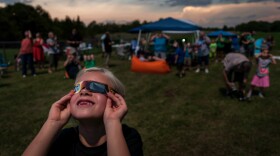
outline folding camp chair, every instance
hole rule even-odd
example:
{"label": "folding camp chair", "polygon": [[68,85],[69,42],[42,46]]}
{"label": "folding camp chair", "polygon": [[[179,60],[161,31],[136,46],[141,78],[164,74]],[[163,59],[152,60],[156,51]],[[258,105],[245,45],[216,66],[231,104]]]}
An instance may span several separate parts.
{"label": "folding camp chair", "polygon": [[114,45],[111,47],[116,48],[116,54],[122,59],[128,58],[129,52],[130,51],[126,48],[130,46],[130,44],[116,44],[118,45]]}
{"label": "folding camp chair", "polygon": [[5,55],[4,56],[3,52],[0,52],[0,76],[2,76],[7,68],[8,68],[8,64],[6,60]]}

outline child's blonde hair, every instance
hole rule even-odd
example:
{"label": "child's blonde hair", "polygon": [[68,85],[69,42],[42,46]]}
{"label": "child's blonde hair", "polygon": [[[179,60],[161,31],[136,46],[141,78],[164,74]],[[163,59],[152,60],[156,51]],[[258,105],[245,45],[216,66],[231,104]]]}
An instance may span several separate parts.
{"label": "child's blonde hair", "polygon": [[112,85],[112,88],[118,92],[118,93],[124,97],[125,95],[125,88],[123,84],[112,72],[105,68],[97,67],[92,67],[90,68],[84,69],[80,71],[77,75],[75,83],[77,83],[77,81],[79,78],[80,77],[84,74],[88,72],[99,72],[104,74],[109,80]]}

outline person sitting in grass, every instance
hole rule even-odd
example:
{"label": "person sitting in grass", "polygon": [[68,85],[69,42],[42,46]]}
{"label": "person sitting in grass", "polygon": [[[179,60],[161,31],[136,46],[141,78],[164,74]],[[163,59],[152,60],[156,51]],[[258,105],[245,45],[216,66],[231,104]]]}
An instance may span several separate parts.
{"label": "person sitting in grass", "polygon": [[248,75],[251,69],[252,64],[251,63],[248,58],[244,55],[239,53],[230,53],[226,55],[223,61],[224,68],[223,70],[223,74],[224,80],[226,84],[227,89],[227,93],[228,95],[232,95],[233,92],[237,91],[237,89],[235,84],[237,81],[238,85],[238,98],[240,101],[245,100],[245,96],[244,98],[246,85],[248,79]]}
{"label": "person sitting in grass", "polygon": [[159,61],[161,60],[162,61],[166,59],[162,59],[156,56],[154,56],[151,54],[149,54],[143,51],[139,51],[139,57],[138,57],[140,61],[144,62],[148,62]]}
{"label": "person sitting in grass", "polygon": [[65,78],[75,79],[77,74],[80,70],[81,68],[80,63],[76,56],[76,53],[68,53],[67,55],[67,59],[65,60],[64,65],[66,71],[65,76]]}
{"label": "person sitting in grass", "polygon": [[[57,155],[97,155],[120,156],[142,156],[143,154],[141,137],[137,130],[126,125],[122,124],[122,120],[125,116],[128,110],[125,98],[124,99],[125,90],[123,85],[118,78],[115,77],[112,72],[104,68],[93,67],[93,68],[84,69],[80,71],[76,79],[74,89],[57,101],[51,106],[48,118],[37,135],[23,153],[23,156],[35,156],[48,155],[52,156]],[[62,129],[68,122],[71,116],[79,122],[79,126]]]}

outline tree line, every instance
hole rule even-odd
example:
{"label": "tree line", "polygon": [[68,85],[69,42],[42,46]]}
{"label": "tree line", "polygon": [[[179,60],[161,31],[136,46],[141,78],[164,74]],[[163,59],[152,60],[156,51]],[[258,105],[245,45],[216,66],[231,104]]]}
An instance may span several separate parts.
{"label": "tree line", "polygon": [[0,8],[0,31],[1,29],[0,37],[0,41],[16,41],[20,40],[23,36],[23,32],[26,30],[30,30],[34,33],[41,32],[42,36],[47,37],[47,33],[52,30],[61,39],[67,39],[73,28],[76,28],[82,36],[87,37],[92,37],[97,34],[103,33],[107,31],[112,33],[121,32],[127,32],[128,30],[141,25],[147,23],[146,21],[140,23],[139,19],[125,24],[117,24],[113,22],[109,23],[98,23],[95,21],[90,22],[88,25],[81,21],[79,17],[72,19],[68,16],[65,17],[65,19],[60,20],[56,18],[52,19],[49,13],[40,6],[35,7],[21,3],[16,3],[13,5],[8,5],[4,8]]}
{"label": "tree line", "polygon": [[[30,30],[34,33],[39,32],[46,37],[48,32],[51,31],[55,32],[60,39],[67,39],[72,29],[76,28],[82,36],[90,38],[98,34],[108,31],[112,33],[123,32],[127,32],[131,29],[140,25],[148,23],[147,21],[140,22],[139,20],[135,20],[124,24],[118,24],[114,22],[106,23],[98,23],[95,21],[90,22],[87,26],[83,21],[80,21],[79,15],[76,19],[72,19],[68,16],[65,17],[65,19],[60,20],[56,18],[52,19],[49,13],[40,6],[35,7],[21,3],[15,3],[15,4],[0,8],[0,30],[2,30],[0,34],[0,41],[17,41],[21,39],[25,30]],[[280,32],[280,21],[276,21],[271,23],[262,21],[250,21],[252,22],[244,23],[240,24],[234,27],[227,27],[226,25],[222,28],[225,30],[231,30],[243,32],[248,31],[275,32]],[[203,28],[209,30],[215,30],[220,28]]]}

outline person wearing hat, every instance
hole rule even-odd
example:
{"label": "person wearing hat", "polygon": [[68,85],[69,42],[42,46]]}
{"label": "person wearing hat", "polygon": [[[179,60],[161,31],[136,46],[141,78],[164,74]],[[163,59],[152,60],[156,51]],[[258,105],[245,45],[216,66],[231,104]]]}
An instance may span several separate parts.
{"label": "person wearing hat", "polygon": [[[248,79],[248,75],[251,69],[252,64],[246,56],[240,53],[230,53],[226,55],[223,61],[224,68],[223,71],[223,75],[224,79],[227,89],[227,94],[230,94],[237,91],[239,100],[244,100],[245,90],[246,84]],[[236,87],[236,83],[238,84],[238,88]]]}

